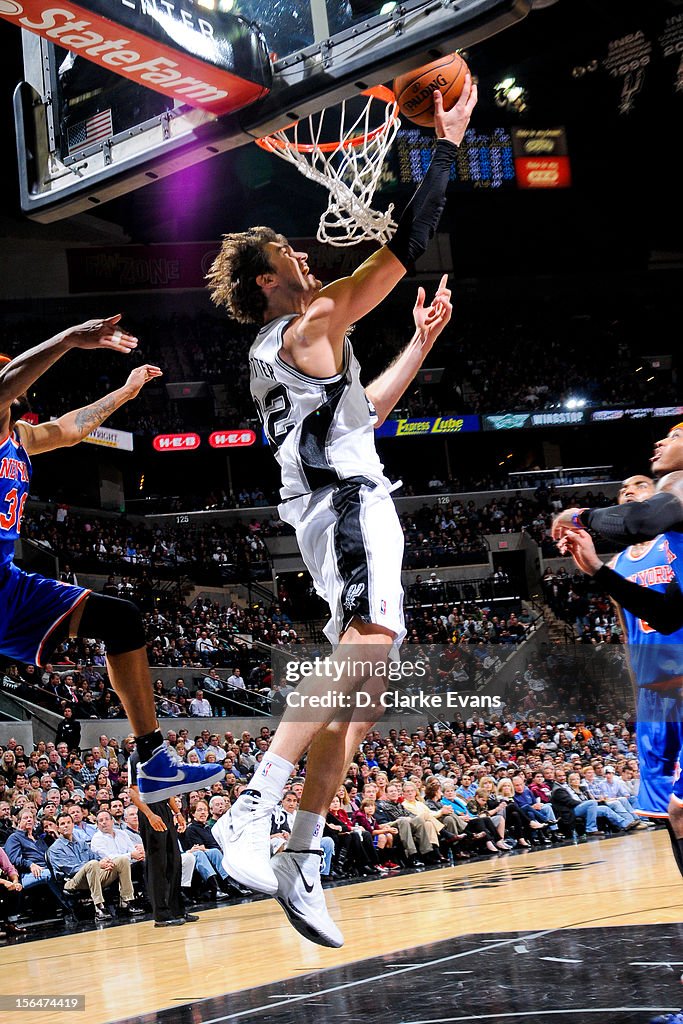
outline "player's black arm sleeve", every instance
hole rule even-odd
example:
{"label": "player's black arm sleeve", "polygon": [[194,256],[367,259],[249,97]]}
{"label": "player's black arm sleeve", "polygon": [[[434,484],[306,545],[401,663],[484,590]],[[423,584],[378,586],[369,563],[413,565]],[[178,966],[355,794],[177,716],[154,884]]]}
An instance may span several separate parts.
{"label": "player's black arm sleeve", "polygon": [[683,532],[683,507],[679,499],[672,493],[662,492],[643,502],[634,502],[619,506],[584,510],[580,515],[580,520],[584,526],[593,530],[605,538],[624,546],[646,541],[668,531]]}
{"label": "player's black arm sleeve", "polygon": [[401,216],[396,231],[391,240],[387,243],[387,247],[410,272],[416,260],[423,255],[436,230],[445,205],[447,184],[449,179],[451,166],[457,154],[457,146],[445,139],[438,139],[429,169],[421,184]]}
{"label": "player's black arm sleeve", "polygon": [[683,594],[676,582],[670,583],[664,592],[659,592],[626,579],[608,566],[605,565],[591,578],[620,605],[637,617],[642,619],[658,632],[667,636],[683,626]]}

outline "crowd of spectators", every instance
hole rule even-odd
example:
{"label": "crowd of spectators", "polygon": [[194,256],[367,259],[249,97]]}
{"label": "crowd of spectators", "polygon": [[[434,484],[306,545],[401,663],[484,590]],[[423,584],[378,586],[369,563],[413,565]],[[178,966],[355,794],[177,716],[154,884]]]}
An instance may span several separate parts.
{"label": "crowd of spectators", "polygon": [[[540,716],[519,717],[508,710],[494,720],[475,717],[407,731],[373,729],[349,763],[346,779],[330,805],[324,844],[323,875],[328,880],[465,860],[474,855],[498,856],[512,850],[644,828],[632,811],[638,789],[638,764],[632,724],[625,719]],[[78,889],[93,901],[96,920],[105,921],[113,914],[135,916],[146,909],[143,847],[134,796],[129,785],[127,762],[134,750],[134,737],[101,734],[96,745],[81,750],[78,733],[66,727],[53,742],[39,741],[31,752],[12,739],[0,751],[0,877],[0,926],[9,934],[21,933],[41,911],[39,896],[52,901],[66,918],[78,909],[72,898]],[[249,896],[226,875],[211,828],[244,788],[273,737],[265,725],[256,734],[184,729],[168,731],[167,738],[183,760],[221,762],[226,770],[224,781],[184,797],[174,820],[183,854],[183,884],[188,898],[203,901]],[[272,823],[273,851],[284,846],[301,796],[306,770],[305,758],[298,767]]]}
{"label": "crowd of spectators", "polygon": [[252,519],[250,524],[214,522],[204,526],[149,525],[141,519],[90,514],[73,510],[63,503],[39,509],[29,506],[22,524],[22,535],[58,557],[76,571],[101,572],[105,571],[126,572],[137,575],[148,571],[160,576],[178,570],[200,582],[217,582],[270,576],[270,560],[264,537],[280,534],[285,526],[275,518]]}
{"label": "crowd of spectators", "polygon": [[[271,574],[267,538],[294,533],[291,528],[280,520],[275,511],[252,517],[249,522],[212,520],[205,525],[189,522],[185,525],[151,524],[139,517],[94,514],[74,509],[62,502],[41,507],[28,503],[22,526],[22,536],[41,546],[75,571],[114,572],[139,576],[148,573],[163,576],[180,570],[183,574],[203,583],[267,578]],[[485,563],[489,557],[486,535],[526,531],[539,546],[546,557],[558,554],[549,532],[553,514],[567,506],[604,506],[611,501],[602,492],[568,493],[541,485],[531,499],[518,490],[479,505],[473,500],[442,500],[399,515],[404,535],[404,568],[415,569],[452,565]],[[240,493],[239,502],[252,500],[253,494]]]}
{"label": "crowd of spectators", "polygon": [[[675,404],[676,396],[671,372],[643,364],[641,339],[673,316],[674,296],[640,297],[630,310],[628,296],[617,295],[611,303],[603,292],[589,299],[580,291],[567,291],[560,299],[540,294],[535,302],[510,295],[507,302],[490,303],[466,291],[459,299],[457,328],[439,344],[438,365],[447,367],[442,386],[415,384],[402,399],[402,411],[412,416],[517,411],[563,407],[567,399],[579,396],[590,406],[643,406]],[[216,417],[233,427],[254,426],[255,414],[249,391],[247,356],[254,330],[226,320],[224,316],[188,301],[187,311],[151,316],[134,302],[125,323],[140,339],[140,349],[128,361],[158,363],[166,373],[163,383],[145,390],[132,408],[125,406],[112,416],[111,425],[141,433],[214,428]],[[116,355],[96,354],[92,376],[72,375],[68,357],[52,368],[44,383],[39,382],[31,399],[43,419],[91,401],[121,382],[125,371]],[[363,364],[372,376],[390,362],[407,337],[404,323],[411,316],[400,300],[357,328],[357,348],[364,353]],[[7,323],[2,349],[14,355],[66,325],[93,314],[82,302],[77,309],[32,319],[25,317]],[[203,381],[216,390],[214,400],[198,404],[167,400],[164,382]]]}

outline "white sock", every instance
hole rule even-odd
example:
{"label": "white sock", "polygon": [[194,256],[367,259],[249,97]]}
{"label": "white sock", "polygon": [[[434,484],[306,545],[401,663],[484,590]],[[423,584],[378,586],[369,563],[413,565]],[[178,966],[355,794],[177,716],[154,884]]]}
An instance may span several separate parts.
{"label": "white sock", "polygon": [[253,777],[248,783],[247,788],[257,790],[268,803],[277,803],[280,799],[288,781],[294,770],[294,765],[278,755],[273,753],[266,753]]}
{"label": "white sock", "polygon": [[326,822],[325,817],[312,812],[299,810],[295,816],[293,829],[287,844],[287,850],[300,851],[320,849],[320,842]]}

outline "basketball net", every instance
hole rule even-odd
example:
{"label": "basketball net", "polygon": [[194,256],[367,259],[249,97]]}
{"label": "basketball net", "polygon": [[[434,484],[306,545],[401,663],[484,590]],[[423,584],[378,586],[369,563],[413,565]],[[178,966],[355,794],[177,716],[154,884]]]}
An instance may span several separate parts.
{"label": "basketball net", "polygon": [[[274,133],[256,140],[261,148],[291,163],[307,178],[325,187],[329,192],[328,206],[321,217],[317,234],[318,241],[336,246],[350,246],[365,240],[373,240],[385,245],[397,226],[392,218],[393,204],[384,212],[373,209],[371,204],[380,179],[387,152],[400,126],[397,106],[393,92],[385,86],[377,86],[362,92],[368,99],[363,109],[354,120],[347,112],[345,99],[337,106],[323,110]],[[326,142],[321,140],[326,117],[329,124],[334,118],[338,118],[338,141]],[[300,125],[306,130],[306,142],[301,139]],[[370,127],[378,118],[382,119],[377,127]]]}

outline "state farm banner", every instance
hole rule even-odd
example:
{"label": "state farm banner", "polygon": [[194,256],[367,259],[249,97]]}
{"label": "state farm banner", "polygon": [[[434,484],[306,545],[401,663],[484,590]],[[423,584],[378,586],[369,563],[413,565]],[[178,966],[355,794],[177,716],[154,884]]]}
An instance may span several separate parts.
{"label": "state farm banner", "polygon": [[263,37],[247,20],[235,14],[195,6],[190,0],[90,0],[78,4],[71,0],[55,3],[48,0],[0,0],[0,16],[127,79],[188,104],[218,115],[234,112],[269,93],[272,77],[272,69]]}
{"label": "state farm banner", "polygon": [[132,452],[134,445],[132,433],[111,428],[103,427],[98,427],[91,434],[84,438],[84,442],[114,449]]}
{"label": "state farm banner", "polygon": [[[206,287],[205,277],[220,247],[220,241],[72,248],[66,252],[70,293],[104,293],[175,289],[197,289]],[[306,251],[312,272],[325,283],[351,273],[378,247],[373,242],[361,243],[349,251],[343,248],[324,245],[312,238],[291,238],[290,242],[297,250]]]}
{"label": "state farm banner", "polygon": [[563,188],[571,185],[571,175],[565,128],[534,129],[518,127],[512,129],[512,145],[517,183],[520,188]]}

